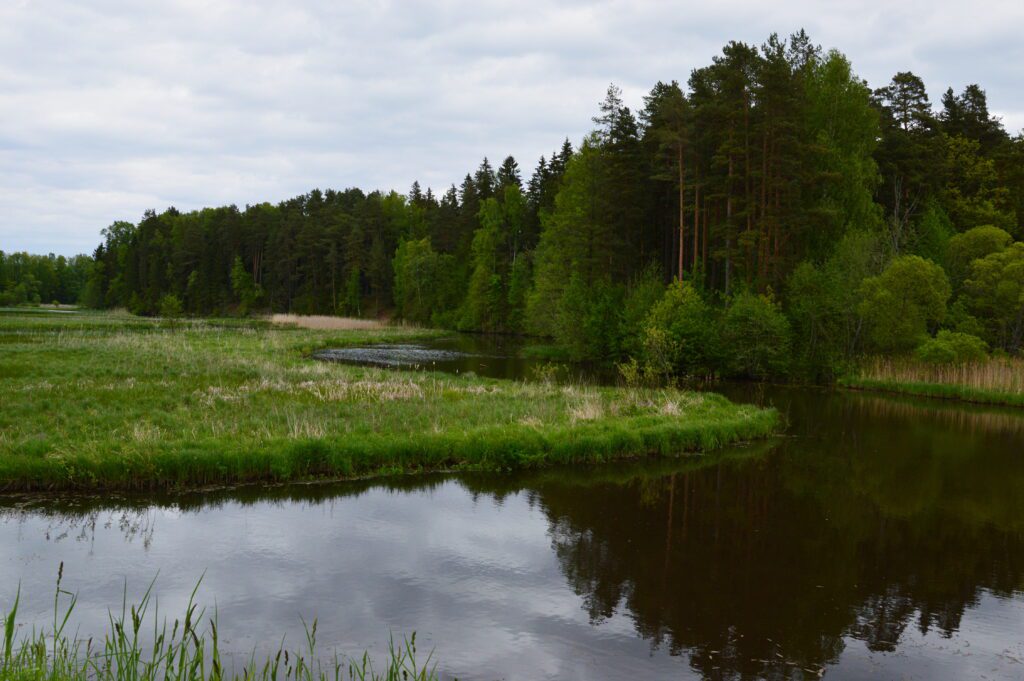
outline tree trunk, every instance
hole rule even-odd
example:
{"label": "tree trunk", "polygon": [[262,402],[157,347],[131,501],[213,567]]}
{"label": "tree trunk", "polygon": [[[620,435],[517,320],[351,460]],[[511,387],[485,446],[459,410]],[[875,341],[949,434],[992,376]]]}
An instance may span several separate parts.
{"label": "tree trunk", "polygon": [[678,281],[683,282],[684,255],[685,245],[684,233],[685,217],[684,195],[685,191],[685,179],[684,146],[681,140],[677,147],[678,157],[679,189],[679,235],[678,258]]}

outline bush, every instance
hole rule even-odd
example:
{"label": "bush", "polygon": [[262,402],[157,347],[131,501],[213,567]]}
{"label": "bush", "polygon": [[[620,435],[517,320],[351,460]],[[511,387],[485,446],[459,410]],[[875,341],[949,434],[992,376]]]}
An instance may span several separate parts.
{"label": "bush", "polygon": [[720,335],[721,345],[725,350],[725,370],[730,376],[759,379],[785,375],[789,367],[791,340],[791,330],[788,321],[768,296],[745,293],[736,297],[722,318]]}
{"label": "bush", "polygon": [[957,364],[984,360],[987,356],[988,346],[981,338],[968,334],[944,330],[939,332],[935,338],[928,339],[916,349],[915,354],[918,359],[931,364]]}
{"label": "bush", "polygon": [[1013,242],[1010,234],[1003,230],[991,225],[984,225],[953,236],[949,241],[947,247],[947,254],[948,268],[955,289],[959,288],[970,273],[970,266],[973,261],[1004,250]]}
{"label": "bush", "polygon": [[644,324],[643,339],[643,355],[648,369],[652,374],[706,377],[714,374],[718,366],[718,340],[713,312],[690,283],[674,282],[667,287],[661,298],[651,309]]}
{"label": "bush", "polygon": [[944,320],[946,313],[946,305],[951,293],[949,281],[941,267],[917,255],[895,257],[880,275],[865,279],[860,286],[861,301],[858,311],[865,323],[870,343],[875,349],[885,352],[911,351],[927,336],[929,328]]}
{"label": "bush", "polygon": [[619,333],[623,296],[622,289],[608,281],[599,281],[586,284],[579,273],[573,273],[558,306],[558,315],[555,328],[555,340],[568,352],[569,358],[575,361],[602,361],[616,358],[619,353]]}

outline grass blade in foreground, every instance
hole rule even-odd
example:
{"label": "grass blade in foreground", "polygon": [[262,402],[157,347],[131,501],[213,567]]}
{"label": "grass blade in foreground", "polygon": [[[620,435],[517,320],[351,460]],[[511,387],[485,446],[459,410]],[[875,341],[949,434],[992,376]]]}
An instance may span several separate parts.
{"label": "grass blade in foreground", "polygon": [[[59,579],[54,604],[54,627],[49,631],[35,631],[16,641],[16,621],[21,594],[19,590],[12,608],[4,617],[4,655],[0,663],[0,681],[221,681],[228,678],[249,681],[435,681],[438,677],[432,652],[424,659],[418,654],[415,634],[399,643],[390,639],[387,657],[382,666],[376,667],[367,653],[351,658],[334,655],[327,661],[320,659],[316,641],[317,621],[306,627],[305,647],[301,650],[279,649],[276,655],[261,661],[252,656],[236,670],[224,668],[218,636],[216,615],[209,617],[195,602],[196,589],[192,592],[183,617],[169,626],[167,621],[159,619],[152,593],[152,584],[138,604],[128,605],[126,598],[119,614],[110,613],[108,629],[101,641],[68,636],[65,629],[75,607],[75,596],[61,589]],[[153,639],[142,643],[148,633]]]}

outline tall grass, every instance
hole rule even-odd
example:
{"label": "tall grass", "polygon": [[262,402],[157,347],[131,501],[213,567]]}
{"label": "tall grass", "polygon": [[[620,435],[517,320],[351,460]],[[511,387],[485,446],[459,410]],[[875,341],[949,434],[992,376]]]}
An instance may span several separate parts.
{"label": "tall grass", "polygon": [[891,391],[919,395],[976,402],[1024,406],[1024,358],[991,358],[983,362],[942,365],[931,364],[908,357],[874,357],[864,362],[855,376],[841,380],[842,385],[853,388]]}
{"label": "tall grass", "polygon": [[221,681],[228,679],[244,681],[436,681],[438,677],[432,652],[424,659],[418,655],[415,634],[399,643],[390,639],[387,657],[382,667],[376,667],[367,652],[356,658],[335,655],[326,661],[319,656],[316,620],[305,627],[305,640],[300,649],[286,649],[283,644],[273,656],[260,660],[253,655],[237,668],[233,661],[226,666],[220,645],[216,612],[211,617],[195,603],[199,583],[193,590],[182,617],[169,624],[166,618],[161,619],[153,595],[152,583],[138,604],[129,605],[125,596],[119,613],[108,612],[108,627],[101,640],[68,634],[67,628],[77,602],[75,595],[61,588],[62,563],[54,596],[52,629],[35,630],[18,640],[15,625],[21,598],[20,588],[3,622],[3,656],[0,660],[0,679],[7,681]]}
{"label": "tall grass", "polygon": [[406,329],[328,331],[191,320],[172,330],[134,317],[88,313],[38,317],[0,316],[0,491],[125,489],[150,490],[322,478],[359,477],[385,473],[464,468],[497,470],[681,453],[769,436],[779,424],[775,411],[735,405],[719,395],[673,390],[642,390],[506,381],[428,372],[400,372],[311,361],[307,355],[316,348],[417,338],[428,332]]}

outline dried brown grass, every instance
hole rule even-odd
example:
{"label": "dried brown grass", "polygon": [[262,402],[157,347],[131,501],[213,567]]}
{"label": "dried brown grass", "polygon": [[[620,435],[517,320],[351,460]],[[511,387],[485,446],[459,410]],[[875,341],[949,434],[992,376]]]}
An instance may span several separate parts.
{"label": "dried brown grass", "polygon": [[960,386],[976,390],[1024,395],[1024,358],[992,358],[983,362],[945,365],[929,364],[910,358],[876,357],[868,361],[862,366],[859,376],[864,379],[889,383],[924,383]]}
{"label": "dried brown grass", "polygon": [[368,330],[379,329],[391,324],[373,319],[367,319],[314,315],[280,314],[271,315],[270,321],[275,324],[298,326],[300,328],[316,330]]}

